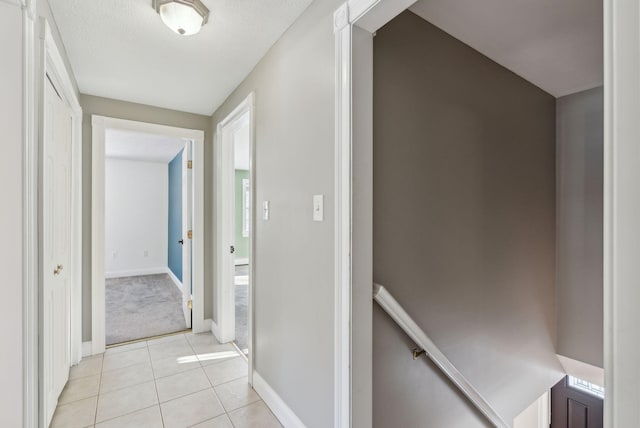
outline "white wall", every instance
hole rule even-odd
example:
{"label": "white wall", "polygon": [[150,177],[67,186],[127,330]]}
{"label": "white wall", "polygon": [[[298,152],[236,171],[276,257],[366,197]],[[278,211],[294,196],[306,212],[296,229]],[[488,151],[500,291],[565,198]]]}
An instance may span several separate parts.
{"label": "white wall", "polygon": [[549,409],[549,393],[545,392],[544,394],[514,419],[513,428],[534,428],[549,427],[550,418]]}
{"label": "white wall", "polygon": [[12,427],[22,427],[22,404],[23,400],[22,369],[22,237],[22,76],[22,11],[20,5],[0,1],[0,51],[2,55],[0,68],[0,127],[4,141],[0,145],[0,179],[3,184],[0,193],[1,204],[0,213],[0,231],[5,243],[0,248],[3,284],[2,290],[3,297],[0,301],[0,335],[3,343],[0,349],[0,411],[3,426]]}
{"label": "white wall", "polygon": [[168,167],[166,163],[147,162],[115,159],[106,159],[105,174],[105,269],[107,277],[134,275],[160,272],[167,267],[168,203]]}
{"label": "white wall", "polygon": [[558,338],[557,353],[595,366],[603,367],[603,137],[603,121],[604,117],[603,88],[599,87],[557,99],[556,175],[557,233],[557,281],[556,286]]}

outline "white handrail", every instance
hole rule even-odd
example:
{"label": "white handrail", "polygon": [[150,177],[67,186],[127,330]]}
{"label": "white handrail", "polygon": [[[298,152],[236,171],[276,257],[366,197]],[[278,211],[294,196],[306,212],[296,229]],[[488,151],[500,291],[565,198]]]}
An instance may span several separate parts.
{"label": "white handrail", "polygon": [[473,385],[464,377],[444,354],[439,349],[433,342],[385,288],[381,285],[373,283],[373,298],[391,317],[416,344],[421,347],[433,362],[459,389],[477,408],[496,428],[511,428],[511,424],[507,424]]}

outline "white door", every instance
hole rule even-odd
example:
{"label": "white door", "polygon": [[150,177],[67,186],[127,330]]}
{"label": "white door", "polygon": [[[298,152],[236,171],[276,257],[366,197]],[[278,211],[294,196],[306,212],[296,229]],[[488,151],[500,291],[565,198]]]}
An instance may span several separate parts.
{"label": "white door", "polygon": [[191,328],[192,324],[192,263],[191,259],[193,246],[192,243],[192,205],[193,201],[192,174],[192,153],[191,140],[185,144],[182,160],[182,237],[183,241],[182,252],[182,271],[183,311],[187,328]]}
{"label": "white door", "polygon": [[43,393],[45,417],[48,425],[55,410],[58,398],[67,381],[70,364],[70,270],[71,171],[71,138],[72,122],[70,109],[60,97],[51,82],[47,81],[44,96],[44,138],[42,151],[43,167],[43,216],[42,220],[43,234],[42,248],[43,266],[43,317],[42,321],[43,341],[43,373],[44,389]]}
{"label": "white door", "polygon": [[220,214],[221,218],[220,243],[220,281],[221,287],[218,325],[219,339],[224,342],[234,341],[236,339],[235,320],[235,266],[236,228],[235,161],[235,149],[238,138],[248,138],[249,134],[247,131],[250,123],[249,113],[247,112],[222,127],[221,132],[220,162],[221,201]]}

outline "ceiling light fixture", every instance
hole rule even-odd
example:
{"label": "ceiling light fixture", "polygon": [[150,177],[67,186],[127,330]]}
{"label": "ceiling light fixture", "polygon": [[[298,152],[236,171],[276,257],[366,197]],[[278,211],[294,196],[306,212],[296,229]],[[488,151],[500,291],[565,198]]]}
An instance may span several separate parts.
{"label": "ceiling light fixture", "polygon": [[153,7],[160,16],[163,22],[173,31],[181,35],[192,35],[198,33],[203,25],[206,24],[209,16],[209,9],[199,0],[153,0]]}

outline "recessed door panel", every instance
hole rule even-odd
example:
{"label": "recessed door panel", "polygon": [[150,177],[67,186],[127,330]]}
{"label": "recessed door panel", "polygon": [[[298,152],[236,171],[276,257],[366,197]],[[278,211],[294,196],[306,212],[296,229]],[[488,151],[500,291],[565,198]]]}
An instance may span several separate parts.
{"label": "recessed door panel", "polygon": [[43,263],[42,279],[43,283],[43,371],[44,389],[43,393],[45,422],[49,423],[57,404],[58,398],[67,381],[70,362],[70,291],[69,274],[70,270],[71,156],[71,132],[72,126],[70,109],[60,97],[51,82],[47,80],[44,97],[44,137],[42,150],[43,162],[43,217],[42,221],[43,251],[42,257]]}
{"label": "recessed door panel", "polygon": [[552,428],[603,428],[603,400],[592,394],[570,386],[568,377],[566,377],[553,387],[551,391],[551,395],[552,409],[551,407]]}

